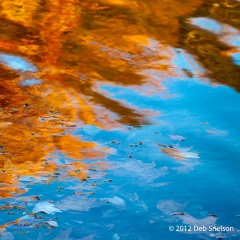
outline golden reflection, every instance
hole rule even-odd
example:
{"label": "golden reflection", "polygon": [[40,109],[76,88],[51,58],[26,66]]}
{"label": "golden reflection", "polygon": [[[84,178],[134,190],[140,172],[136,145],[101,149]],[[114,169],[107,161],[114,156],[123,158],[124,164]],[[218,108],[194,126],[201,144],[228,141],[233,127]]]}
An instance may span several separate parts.
{"label": "golden reflection", "polygon": [[[192,54],[207,71],[207,76],[214,81],[232,86],[239,91],[240,67],[232,63],[231,54],[236,51],[226,44],[221,42],[215,34],[190,25],[187,20],[190,17],[209,17],[228,24],[240,30],[240,3],[234,0],[170,0],[166,1],[160,0],[100,0],[96,1],[82,0],[53,0],[49,1],[33,0],[0,0],[0,49],[2,53],[20,57],[33,64],[37,70],[33,71],[15,70],[0,59],[0,178],[1,185],[0,197],[8,197],[26,190],[18,188],[19,176],[41,176],[54,174],[59,166],[54,162],[46,161],[48,156],[57,151],[77,161],[60,167],[66,167],[68,175],[83,180],[87,180],[87,172],[92,166],[78,160],[86,158],[100,158],[105,154],[96,143],[83,141],[79,138],[71,136],[71,129],[82,124],[91,124],[101,128],[109,129],[126,125],[137,126],[148,123],[146,116],[152,113],[129,106],[123,102],[114,100],[99,89],[103,84],[133,87],[138,90],[141,86],[150,86],[148,93],[161,88],[161,80],[157,81],[151,76],[147,76],[143,71],[151,69],[157,70],[162,77],[177,75],[176,66],[171,66],[174,54],[171,48],[176,47],[185,49],[188,53]],[[20,84],[31,79],[41,80],[40,84],[25,86]]]}

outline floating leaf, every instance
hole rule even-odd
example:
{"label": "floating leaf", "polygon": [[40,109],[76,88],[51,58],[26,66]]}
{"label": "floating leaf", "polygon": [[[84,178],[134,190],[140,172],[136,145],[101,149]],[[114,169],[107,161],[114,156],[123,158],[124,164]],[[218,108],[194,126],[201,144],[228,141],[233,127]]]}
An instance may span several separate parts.
{"label": "floating leaf", "polygon": [[178,160],[191,159],[198,159],[199,157],[199,153],[191,152],[188,151],[192,148],[161,148],[161,151],[167,155]]}
{"label": "floating leaf", "polygon": [[56,221],[47,221],[47,222],[50,226],[57,227],[58,227],[58,225]]}
{"label": "floating leaf", "polygon": [[186,139],[185,137],[178,135],[173,134],[169,135],[171,140],[175,140],[182,141]]}
{"label": "floating leaf", "polygon": [[34,213],[43,212],[47,214],[53,214],[57,212],[61,212],[61,210],[55,207],[55,205],[51,203],[47,202],[39,202],[41,203],[37,203],[32,211]]}

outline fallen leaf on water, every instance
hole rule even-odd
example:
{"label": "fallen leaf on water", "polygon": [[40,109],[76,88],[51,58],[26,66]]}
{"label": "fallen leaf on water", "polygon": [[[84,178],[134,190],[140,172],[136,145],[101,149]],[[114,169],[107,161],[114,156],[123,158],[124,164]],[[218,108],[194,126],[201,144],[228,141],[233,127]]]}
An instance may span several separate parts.
{"label": "fallen leaf on water", "polygon": [[206,132],[213,135],[217,136],[224,137],[228,135],[228,131],[215,129],[207,129]]}
{"label": "fallen leaf on water", "polygon": [[190,152],[182,152],[181,155],[183,158],[192,159],[198,159],[199,158],[198,153]]}
{"label": "fallen leaf on water", "polygon": [[117,233],[115,233],[112,237],[113,240],[120,240],[119,234]]}
{"label": "fallen leaf on water", "polygon": [[188,151],[192,148],[162,148],[161,151],[167,155],[173,158],[178,160],[191,159],[198,159],[199,157],[199,153],[191,152]]}
{"label": "fallen leaf on water", "polygon": [[182,158],[181,153],[178,149],[172,148],[165,148],[160,150],[162,151],[162,152],[169,156],[178,160],[183,160],[183,156]]}
{"label": "fallen leaf on water", "polygon": [[63,211],[65,211],[70,210],[87,212],[88,211],[96,205],[96,200],[95,198],[91,198],[83,197],[80,195],[75,195],[75,194],[72,196],[68,196],[62,199],[56,203],[56,206]]}
{"label": "fallen leaf on water", "polygon": [[39,212],[43,212],[47,214],[52,214],[56,212],[61,212],[61,210],[60,210],[57,208],[56,208],[54,204],[47,202],[39,202],[41,203],[37,203],[34,208],[32,212],[35,213]]}
{"label": "fallen leaf on water", "polygon": [[125,201],[122,199],[116,196],[112,197],[114,198],[108,198],[107,200],[108,202],[113,204],[114,205],[122,207],[125,207]]}
{"label": "fallen leaf on water", "polygon": [[171,140],[175,140],[182,141],[186,139],[185,137],[178,135],[173,134],[169,135]]}
{"label": "fallen leaf on water", "polygon": [[58,225],[56,221],[47,221],[47,222],[50,226],[57,227],[58,227]]}
{"label": "fallen leaf on water", "polygon": [[72,228],[69,229],[65,231],[61,231],[55,238],[52,239],[55,240],[69,240],[73,239],[69,237],[72,232]]}

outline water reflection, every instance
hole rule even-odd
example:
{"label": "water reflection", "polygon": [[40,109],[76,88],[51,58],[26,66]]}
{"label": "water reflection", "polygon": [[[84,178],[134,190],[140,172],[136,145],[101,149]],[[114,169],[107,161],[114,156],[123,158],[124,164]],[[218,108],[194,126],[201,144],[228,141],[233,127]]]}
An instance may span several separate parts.
{"label": "water reflection", "polygon": [[[57,151],[65,155],[65,157],[77,161],[84,159],[97,159],[106,155],[95,142],[82,141],[79,137],[70,136],[70,132],[76,127],[81,125],[76,119],[74,107],[69,106],[70,101],[64,90],[56,92],[56,89],[38,79],[26,80],[32,72],[25,73],[25,67],[29,64],[22,58],[19,64],[15,64],[16,58],[10,55],[9,58],[5,57],[6,62],[10,59],[9,64],[13,69],[16,67],[21,68],[17,73],[13,70],[1,65],[1,136],[0,140],[1,146],[1,159],[0,163],[1,175],[1,184],[0,197],[8,197],[25,192],[27,188],[23,186],[19,187],[19,179],[27,176],[37,178],[45,176],[47,181],[57,175],[60,177],[72,176],[82,180],[86,180],[88,176],[87,171],[91,168],[97,167],[99,162],[92,164],[73,162],[64,163],[60,164],[51,157]],[[58,171],[62,169],[66,169],[64,173]]]}
{"label": "water reflection", "polygon": [[7,66],[12,69],[16,70],[20,70],[25,72],[26,71],[36,72],[37,70],[37,68],[32,64],[25,60],[20,57],[10,55],[6,54],[0,54],[0,60],[1,64],[3,64]]}
{"label": "water reflection", "polygon": [[[143,101],[137,102],[137,93],[147,95],[164,94],[168,91],[163,83],[173,77],[194,79],[199,76],[203,81],[207,78],[212,82],[227,85],[239,91],[240,87],[239,80],[240,74],[239,57],[239,2],[233,1],[175,0],[169,1],[151,0],[147,1],[141,0],[117,0],[81,1],[71,0],[63,2],[59,0],[45,1],[15,1],[3,0],[1,4],[0,17],[0,126],[0,180],[1,186],[0,197],[4,198],[27,192],[29,184],[54,182],[55,179],[85,181],[91,178],[95,180],[105,176],[102,172],[110,168],[104,159],[113,149],[104,147],[98,142],[75,133],[74,129],[82,129],[84,125],[92,126],[94,134],[101,129],[125,129],[129,126],[139,127],[153,123],[153,118],[157,113],[150,111]],[[153,182],[160,177],[167,175],[169,168],[165,166],[155,168],[155,163],[146,163],[142,160],[129,160],[115,163],[117,175],[121,176],[124,170],[126,177],[144,181],[150,187],[164,186],[169,183]],[[196,150],[190,151],[192,147],[173,145],[165,146],[160,148],[156,148],[156,152],[180,160],[197,160],[189,162],[185,161],[178,167],[173,168],[179,172],[191,172],[197,164],[200,153]],[[83,199],[75,196],[65,198],[66,203],[60,201],[59,205],[73,205],[76,199]],[[70,187],[78,195],[83,193],[84,184]],[[117,197],[111,196],[109,203],[123,201]],[[96,182],[85,188],[92,194],[91,187],[96,186]],[[187,215],[186,224],[192,215]],[[125,101],[120,100],[125,93]],[[118,146],[121,142],[112,142]],[[113,213],[105,212],[106,216]],[[173,121],[179,121],[176,116]],[[114,188],[116,193],[119,186]],[[74,206],[81,209],[80,205]],[[10,221],[8,225],[15,223]],[[168,109],[172,114],[173,110]]]}
{"label": "water reflection", "polygon": [[[86,142],[70,136],[71,126],[78,124],[91,124],[101,128],[109,129],[122,127],[128,125],[138,126],[149,123],[150,112],[114,99],[109,95],[102,91],[102,86],[107,85],[133,87],[145,93],[152,93],[162,89],[161,83],[166,77],[179,75],[178,68],[179,62],[175,52],[172,47],[178,47],[179,51],[184,48],[186,53],[191,53],[205,70],[204,76],[223,84],[227,84],[239,90],[239,67],[227,52],[231,51],[235,46],[229,46],[233,41],[219,41],[223,22],[232,28],[239,29],[239,22],[222,16],[226,14],[236,17],[238,13],[239,3],[234,1],[228,4],[224,1],[217,2],[191,1],[186,0],[184,4],[176,0],[164,3],[157,1],[131,1],[133,2],[106,0],[92,2],[84,1],[78,2],[73,0],[63,3],[57,0],[44,3],[38,2],[30,3],[11,1],[6,0],[2,2],[0,26],[1,30],[0,41],[0,48],[4,53],[0,53],[1,83],[1,145],[2,171],[6,171],[12,163],[21,169],[25,169],[22,164],[36,163],[35,169],[41,174],[54,171],[56,164],[52,162],[46,166],[42,166],[47,156],[55,151],[59,151],[74,159],[103,156],[99,150],[93,151],[98,146],[94,143]],[[185,67],[183,72],[188,76],[192,76],[191,68]],[[8,177],[4,176],[5,182],[12,182],[8,178],[14,179],[15,175],[9,173]],[[234,34],[233,39],[237,38],[236,31],[229,31],[229,35]],[[91,151],[78,151],[85,148]],[[21,171],[20,176],[25,174]]]}

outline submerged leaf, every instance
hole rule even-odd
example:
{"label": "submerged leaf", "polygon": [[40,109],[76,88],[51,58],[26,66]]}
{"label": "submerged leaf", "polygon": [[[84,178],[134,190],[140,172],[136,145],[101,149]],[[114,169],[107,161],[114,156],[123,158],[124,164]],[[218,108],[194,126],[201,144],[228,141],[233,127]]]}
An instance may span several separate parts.
{"label": "submerged leaf", "polygon": [[96,199],[92,198],[81,197],[77,195],[73,195],[75,196],[68,196],[62,199],[58,202],[56,204],[57,207],[63,211],[71,210],[80,211],[88,211],[92,208],[95,207]]}
{"label": "submerged leaf", "polygon": [[114,198],[107,198],[107,200],[108,202],[113,204],[114,205],[121,207],[125,207],[125,201],[122,199],[116,196],[112,197]]}
{"label": "submerged leaf", "polygon": [[120,237],[118,233],[116,233],[112,236],[112,240],[120,240]]}

